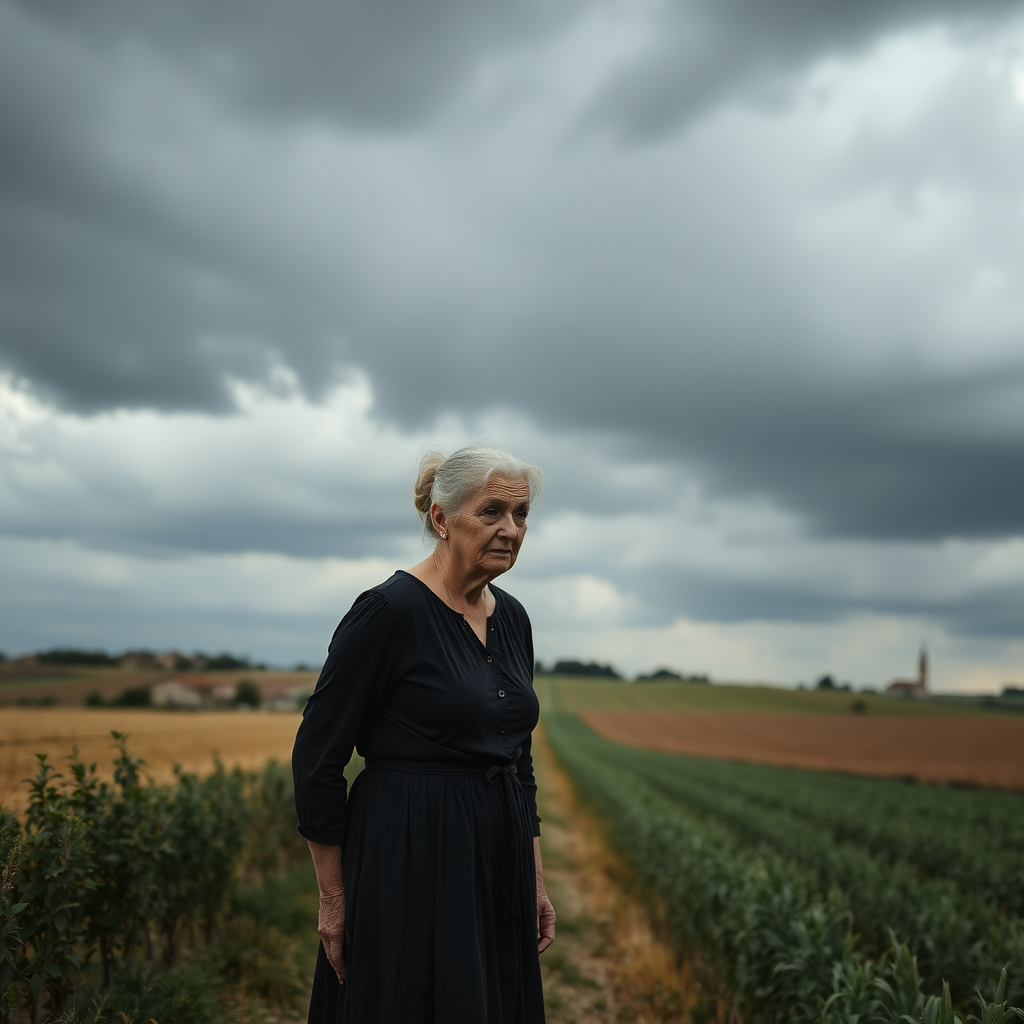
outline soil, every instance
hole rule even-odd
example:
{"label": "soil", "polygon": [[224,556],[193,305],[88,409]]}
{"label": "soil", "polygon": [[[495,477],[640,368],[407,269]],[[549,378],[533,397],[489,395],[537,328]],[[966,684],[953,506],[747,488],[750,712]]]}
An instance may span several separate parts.
{"label": "soil", "polygon": [[720,759],[843,772],[884,777],[910,777],[924,781],[1024,790],[1024,719],[995,717],[879,717],[863,716],[603,711],[588,711],[581,716],[595,731],[613,741],[648,749]]}
{"label": "soil", "polygon": [[539,729],[533,747],[539,787],[543,834],[541,839],[546,883],[557,914],[555,943],[541,956],[548,1024],[700,1024],[738,1020],[726,997],[715,990],[712,972],[697,957],[680,959],[664,937],[657,910],[641,897],[632,874],[606,843],[602,824],[580,804]]}

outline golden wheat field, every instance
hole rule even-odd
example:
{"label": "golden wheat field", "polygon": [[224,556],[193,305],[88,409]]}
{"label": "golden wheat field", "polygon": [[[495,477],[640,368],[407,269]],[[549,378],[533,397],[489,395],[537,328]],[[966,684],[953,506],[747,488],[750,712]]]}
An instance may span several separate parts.
{"label": "golden wheat field", "polygon": [[106,708],[53,708],[5,708],[0,711],[0,803],[13,810],[22,810],[27,798],[25,779],[34,774],[38,766],[36,753],[45,753],[52,764],[62,771],[73,744],[78,744],[80,757],[109,776],[115,751],[111,731],[129,734],[129,750],[146,761],[144,772],[160,783],[170,779],[176,763],[185,770],[204,774],[212,770],[215,751],[228,767],[258,768],[271,758],[287,764],[300,717],[297,713],[222,711],[207,711],[198,713]]}

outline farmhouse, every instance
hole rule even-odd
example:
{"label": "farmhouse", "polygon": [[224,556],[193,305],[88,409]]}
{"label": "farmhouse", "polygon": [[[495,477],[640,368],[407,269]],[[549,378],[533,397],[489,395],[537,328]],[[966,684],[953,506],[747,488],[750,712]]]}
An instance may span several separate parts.
{"label": "farmhouse", "polygon": [[230,686],[216,685],[202,678],[191,678],[184,675],[154,683],[151,689],[151,702],[154,706],[179,708],[198,709],[229,705],[234,701],[234,688]]}
{"label": "farmhouse", "polygon": [[918,661],[918,676],[917,680],[905,679],[895,679],[886,688],[884,692],[886,696],[892,697],[915,698],[923,698],[927,696],[928,661],[926,650],[922,646]]}

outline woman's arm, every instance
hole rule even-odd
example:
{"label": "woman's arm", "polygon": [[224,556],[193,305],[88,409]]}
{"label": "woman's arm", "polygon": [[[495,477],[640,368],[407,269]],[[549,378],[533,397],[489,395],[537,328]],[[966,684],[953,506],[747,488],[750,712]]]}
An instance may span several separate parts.
{"label": "woman's arm", "polygon": [[340,985],[345,983],[345,967],[343,959],[343,947],[345,931],[345,896],[341,864],[341,847],[322,844],[307,840],[313,861],[320,895],[318,928],[328,960],[336,972]]}
{"label": "woman's arm", "polygon": [[373,720],[387,698],[397,671],[399,642],[396,636],[395,615],[384,595],[374,590],[361,595],[336,629],[315,689],[306,704],[293,747],[292,768],[299,833],[309,842],[329,846],[343,846],[347,827],[347,785],[344,772],[365,722]]}
{"label": "woman's arm", "polygon": [[535,837],[534,842],[537,900],[537,918],[538,952],[543,952],[553,942],[555,935],[555,911],[548,897],[543,877],[543,869],[539,839]]}

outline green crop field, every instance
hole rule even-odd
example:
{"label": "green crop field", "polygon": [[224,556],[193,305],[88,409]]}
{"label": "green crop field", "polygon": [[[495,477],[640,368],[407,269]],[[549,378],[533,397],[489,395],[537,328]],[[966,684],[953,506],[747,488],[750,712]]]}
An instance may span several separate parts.
{"label": "green crop field", "polygon": [[544,692],[548,701],[557,700],[561,708],[574,713],[586,711],[639,711],[849,714],[855,701],[863,702],[865,713],[877,715],[955,715],[1000,713],[1004,702],[987,705],[980,699],[934,698],[926,700],[895,699],[876,694],[843,691],[795,690],[767,686],[689,683],[668,681],[628,683],[610,680],[547,676],[538,678],[538,688]]}
{"label": "green crop field", "polygon": [[[547,738],[582,795],[607,822],[610,839],[633,864],[651,893],[664,904],[675,941],[717,964],[748,1024],[798,1021],[852,1024],[955,1021],[976,1010],[979,1020],[999,1020],[1004,997],[1019,1006],[1024,995],[1024,795],[873,779],[671,755],[621,746],[595,735],[574,712],[585,710],[837,711],[850,694],[791,693],[662,683],[629,685],[565,680],[541,682]],[[1009,968],[995,1004],[979,1002],[976,989],[992,998],[1004,967]]]}

